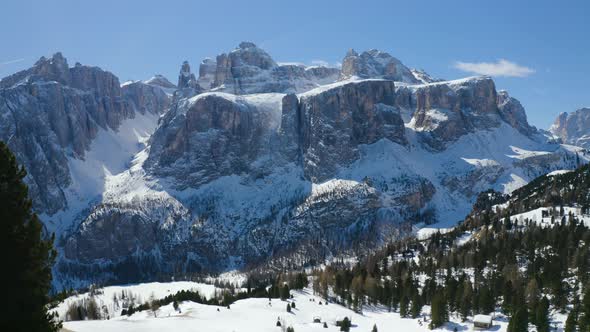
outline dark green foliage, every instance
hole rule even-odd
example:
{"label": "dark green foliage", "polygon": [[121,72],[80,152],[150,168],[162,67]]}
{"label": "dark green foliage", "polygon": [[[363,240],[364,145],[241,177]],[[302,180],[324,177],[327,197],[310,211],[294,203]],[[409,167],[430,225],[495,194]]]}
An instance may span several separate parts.
{"label": "dark green foliage", "polygon": [[521,306],[523,307],[518,308],[515,313],[510,319],[507,331],[510,332],[528,332],[528,312],[526,306]]}
{"label": "dark green foliage", "polygon": [[306,273],[302,272],[300,272],[296,274],[295,279],[291,284],[291,288],[294,289],[302,289],[308,286],[308,281]]}
{"label": "dark green foliage", "polygon": [[286,310],[289,314],[291,311],[291,305],[289,304],[287,304]]}
{"label": "dark green foliage", "polygon": [[288,285],[286,284],[285,284],[281,287],[280,288],[280,296],[281,300],[285,301],[286,300],[289,298],[290,298],[290,290]]}
{"label": "dark green foliage", "polygon": [[549,302],[545,296],[539,302],[536,307],[535,314],[535,320],[534,322],[537,327],[538,332],[549,332]]}
{"label": "dark green foliage", "polygon": [[408,317],[408,312],[409,300],[407,296],[403,296],[401,300],[400,301],[400,316],[404,318],[407,317]]}
{"label": "dark green foliage", "polygon": [[444,295],[441,289],[441,292],[439,292],[433,297],[431,307],[431,321],[430,325],[431,329],[433,329],[441,326],[449,320],[449,314],[446,300]]}
{"label": "dark green foliage", "polygon": [[348,317],[344,317],[344,319],[340,321],[337,321],[336,324],[339,328],[340,326],[340,331],[349,332],[352,325],[351,321]]}
{"label": "dark green foliage", "polygon": [[53,320],[46,307],[50,300],[48,295],[51,285],[51,269],[56,257],[56,253],[53,248],[53,238],[44,236],[42,225],[37,216],[32,210],[32,204],[28,196],[28,188],[23,182],[26,172],[23,167],[18,166],[15,157],[4,143],[0,141],[0,242],[2,246],[0,259],[3,264],[5,272],[0,282],[4,285],[2,306],[0,310],[4,316],[0,323],[0,331],[56,331],[60,328]]}
{"label": "dark green foliage", "polygon": [[294,332],[295,331],[293,327],[289,326],[291,327],[287,327],[286,332]]}
{"label": "dark green foliage", "polygon": [[575,332],[576,330],[578,316],[577,318],[577,311],[578,310],[574,309],[568,315],[565,323],[564,332]]}
{"label": "dark green foliage", "polygon": [[410,314],[412,318],[417,318],[421,314],[422,308],[423,307],[422,300],[420,296],[417,292],[415,292],[412,298],[411,308],[410,310]]}
{"label": "dark green foliage", "polygon": [[378,332],[378,330],[376,325],[375,323],[372,329],[372,332]]}
{"label": "dark green foliage", "polygon": [[582,331],[586,331],[590,330],[590,288],[587,288],[587,289],[584,294],[583,301],[582,299],[581,314],[579,318],[578,317],[579,326],[579,330]]}
{"label": "dark green foliage", "polygon": [[[572,215],[566,216],[563,205],[580,206],[585,213],[590,213],[590,166],[584,166],[573,172],[558,176],[543,176],[518,190],[511,197],[491,191],[481,194],[472,212],[465,221],[448,233],[436,233],[424,240],[406,239],[392,243],[366,257],[354,266],[335,262],[316,274],[314,280],[320,280],[332,288],[337,302],[359,311],[366,304],[380,304],[394,311],[399,307],[400,317],[417,316],[423,304],[432,305],[433,326],[445,323],[451,312],[458,314],[464,320],[475,314],[489,314],[499,308],[510,318],[512,331],[527,331],[529,321],[537,326],[537,331],[546,331],[551,324],[548,312],[555,309],[565,314],[569,308],[578,307],[576,317],[569,320],[587,332],[590,325],[590,295],[588,290],[578,306],[578,291],[572,281],[582,285],[590,284],[590,229]],[[545,214],[555,220],[551,227],[541,226],[531,220],[508,217],[539,207],[545,207]],[[459,236],[470,235],[471,240],[459,246],[455,245]],[[509,200],[510,204],[497,208],[490,207]],[[418,275],[424,282],[417,284]]]}

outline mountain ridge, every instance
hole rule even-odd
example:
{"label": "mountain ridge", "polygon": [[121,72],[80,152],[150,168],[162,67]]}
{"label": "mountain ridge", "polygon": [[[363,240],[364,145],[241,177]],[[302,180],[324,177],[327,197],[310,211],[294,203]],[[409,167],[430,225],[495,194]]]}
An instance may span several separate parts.
{"label": "mountain ridge", "polygon": [[[85,137],[77,155],[64,154],[61,164],[63,176],[71,181],[49,187],[73,194],[63,195],[61,204],[54,204],[41,216],[49,230],[58,233],[60,258],[56,268],[56,283],[62,287],[113,280],[133,282],[159,274],[215,272],[226,269],[255,266],[275,257],[291,257],[308,249],[315,253],[300,262],[304,264],[354,248],[377,247],[393,237],[404,237],[414,224],[436,223],[451,224],[465,217],[479,192],[490,188],[510,192],[543,173],[575,167],[589,160],[583,149],[558,144],[528,124],[523,106],[505,92],[498,92],[491,77],[477,77],[451,81],[434,80],[425,73],[411,70],[387,53],[374,50],[361,53],[349,52],[344,76],[316,67],[277,64],[268,54],[251,43],[243,43],[233,51],[202,63],[198,77],[191,73],[188,61],[182,64],[177,88],[164,77],[121,83],[94,67],[76,66],[70,69],[61,54],[49,60],[42,58],[37,66],[0,81],[2,94],[28,84],[59,87],[97,101],[115,95],[123,106],[99,129]],[[26,161],[21,147],[12,143],[19,159]],[[0,128],[0,138],[7,140],[11,130]],[[39,105],[34,109],[42,114],[54,108]],[[19,94],[35,97],[32,93],[19,90]],[[333,82],[316,81],[321,76]],[[53,126],[46,130],[53,132],[61,126]],[[120,150],[116,158],[107,157]],[[40,123],[52,123],[41,117]]]}

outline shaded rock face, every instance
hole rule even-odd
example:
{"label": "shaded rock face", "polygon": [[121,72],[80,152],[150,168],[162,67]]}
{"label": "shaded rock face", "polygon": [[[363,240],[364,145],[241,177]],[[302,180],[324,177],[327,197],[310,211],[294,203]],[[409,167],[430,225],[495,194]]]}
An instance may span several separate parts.
{"label": "shaded rock face", "polygon": [[[392,81],[364,81],[364,82],[341,85],[320,93],[311,93],[302,95],[297,106],[297,110],[282,110],[285,115],[297,116],[299,125],[297,129],[298,135],[299,148],[302,154],[302,161],[306,176],[314,181],[324,180],[334,175],[338,167],[347,165],[358,158],[358,144],[370,144],[384,138],[403,145],[406,141],[404,130],[404,124],[399,112],[393,105],[395,97],[395,87]],[[283,131],[287,125],[296,121],[284,116]],[[287,102],[287,107],[292,103]]]}
{"label": "shaded rock face", "polygon": [[405,66],[397,59],[393,57],[388,53],[373,49],[359,54],[351,48],[343,59],[340,80],[348,79],[352,77],[367,78],[380,78],[414,84],[422,82],[413,75],[411,70]]}
{"label": "shaded rock face", "polygon": [[156,114],[162,112],[162,110],[166,110],[170,105],[170,99],[166,93],[162,88],[170,82],[164,81],[157,82],[152,82],[148,84],[141,82],[135,82],[124,85],[121,89],[123,97],[132,107],[136,111],[142,114],[149,113]]}
{"label": "shaded rock face", "polygon": [[306,178],[313,180],[325,180],[334,175],[340,166],[345,166],[358,158],[358,145],[374,143],[382,138],[405,145],[404,124],[398,110],[393,106],[395,93],[394,83],[390,81],[365,81],[337,86],[328,90],[300,95],[288,95],[279,100],[275,110],[264,109],[248,102],[245,98],[219,93],[206,93],[177,104],[163,119],[161,125],[153,135],[150,155],[145,166],[156,176],[173,176],[186,185],[197,186],[209,182],[225,175],[266,171],[256,161],[272,154],[273,164],[293,162],[304,168]]}
{"label": "shaded rock face", "polygon": [[10,76],[0,81],[0,139],[6,142],[29,173],[26,179],[36,211],[49,214],[53,214],[67,205],[64,191],[71,182],[68,157],[83,159],[86,151],[100,129],[107,130],[116,130],[123,119],[134,117],[134,112],[160,112],[160,107],[166,104],[167,97],[155,91],[131,90],[127,88],[124,96],[116,76],[99,68],[77,65],[69,69],[66,59],[58,52],[50,59],[42,58],[31,68]]}
{"label": "shaded rock face", "polygon": [[205,93],[176,104],[162,120],[162,124],[153,135],[150,155],[145,166],[154,174],[165,177],[171,176],[182,180],[183,185],[197,186],[225,175],[238,174],[251,171],[250,164],[262,155],[270,151],[269,138],[277,126],[276,115],[264,109],[258,108],[246,100],[221,93],[217,94]]}
{"label": "shaded rock face", "polygon": [[197,81],[194,74],[191,71],[188,61],[184,61],[181,67],[179,74],[177,87],[180,89],[195,89],[197,86]]}
{"label": "shaded rock face", "polygon": [[505,91],[502,90],[497,93],[497,102],[499,113],[503,121],[509,124],[520,132],[524,135],[529,136],[535,133],[536,129],[528,124],[527,117],[524,108],[518,100],[512,97]]}
{"label": "shaded rock face", "polygon": [[581,146],[586,148],[590,148],[590,108],[582,108],[571,113],[564,112],[559,114],[554,123],[549,130],[552,134],[562,139],[566,143]]}
{"label": "shaded rock face", "polygon": [[501,119],[497,104],[497,95],[493,81],[489,78],[478,78],[445,83],[424,85],[416,87],[413,92],[415,96],[415,111],[412,117],[411,124],[417,131],[421,132],[426,143],[431,147],[438,150],[443,149],[447,144],[468,133],[477,130],[497,127],[501,124]]}

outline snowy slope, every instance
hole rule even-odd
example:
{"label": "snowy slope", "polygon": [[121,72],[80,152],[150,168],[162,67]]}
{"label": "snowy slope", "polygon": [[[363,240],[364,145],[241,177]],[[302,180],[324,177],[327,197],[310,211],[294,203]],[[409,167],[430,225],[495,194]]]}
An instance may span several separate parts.
{"label": "snowy slope", "polygon": [[100,129],[98,135],[92,142],[88,151],[83,159],[69,157],[68,161],[72,179],[71,184],[66,190],[66,195],[68,204],[67,208],[51,216],[44,214],[40,216],[50,232],[55,232],[58,237],[69,229],[77,218],[78,214],[82,213],[92,203],[100,200],[107,189],[107,183],[116,175],[129,169],[131,162],[140,151],[144,149],[149,138],[155,129],[159,119],[158,115],[149,113],[143,114],[137,113],[134,118],[124,120],[117,130],[107,129]]}
{"label": "snowy slope", "polygon": [[[64,327],[69,330],[78,332],[93,331],[109,332],[122,331],[197,331],[220,332],[234,331],[249,332],[275,332],[283,330],[275,325],[279,319],[284,327],[292,326],[296,332],[317,331],[340,331],[334,322],[348,316],[351,320],[353,325],[351,331],[370,331],[375,324],[379,331],[406,331],[411,332],[430,331],[424,321],[429,315],[429,307],[425,307],[422,315],[419,319],[400,318],[399,314],[380,307],[365,307],[361,315],[337,304],[331,303],[325,306],[323,299],[312,294],[310,288],[305,290],[293,292],[294,298],[288,302],[294,302],[296,306],[291,313],[286,313],[287,302],[274,299],[269,303],[268,299],[249,299],[238,301],[228,308],[185,302],[180,304],[180,313],[175,311],[171,304],[160,308],[155,317],[151,311],[147,311],[136,313],[130,317],[117,317],[112,320],[65,322]],[[471,320],[461,323],[457,317],[452,317],[451,322],[436,330],[445,331],[456,329],[461,330],[471,330]],[[506,331],[508,321],[499,313],[493,327],[493,331]],[[315,317],[320,317],[322,323],[313,323]],[[323,328],[323,322],[328,323],[328,328]]]}

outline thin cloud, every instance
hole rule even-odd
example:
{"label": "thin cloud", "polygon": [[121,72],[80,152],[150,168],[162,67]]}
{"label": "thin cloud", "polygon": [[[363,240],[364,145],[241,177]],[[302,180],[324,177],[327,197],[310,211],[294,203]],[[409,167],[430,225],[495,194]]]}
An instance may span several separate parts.
{"label": "thin cloud", "polygon": [[313,59],[315,60],[311,60],[311,65],[315,66],[332,67],[339,68],[341,67],[341,63],[337,62],[332,64],[327,61],[318,59]]}
{"label": "thin cloud", "polygon": [[17,59],[7,61],[1,62],[0,63],[1,67],[2,66],[15,63],[21,62],[26,60],[26,58],[21,58]]}
{"label": "thin cloud", "polygon": [[330,64],[326,61],[322,60],[319,60],[315,59],[317,60],[312,60],[311,63],[312,65],[328,67],[329,65]]}
{"label": "thin cloud", "polygon": [[454,67],[463,71],[480,75],[503,77],[526,77],[536,72],[535,70],[528,67],[519,65],[505,59],[500,59],[496,62],[476,62],[478,63],[463,62],[459,61],[455,63]]}

